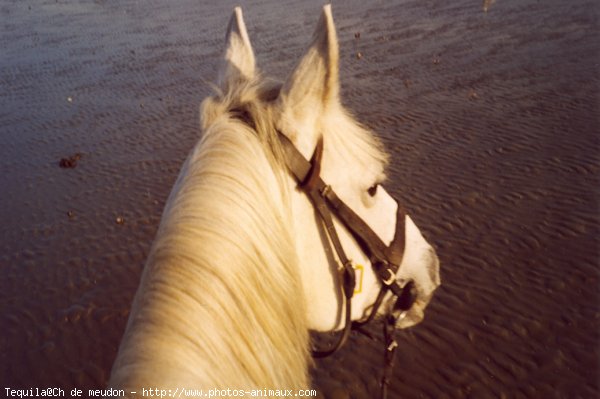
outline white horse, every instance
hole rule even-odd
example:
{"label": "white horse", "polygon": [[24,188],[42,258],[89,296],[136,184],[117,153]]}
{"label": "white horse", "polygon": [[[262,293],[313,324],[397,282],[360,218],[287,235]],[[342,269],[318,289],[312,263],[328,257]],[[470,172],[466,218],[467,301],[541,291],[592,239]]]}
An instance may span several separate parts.
{"label": "white horse", "polygon": [[[381,143],[343,109],[339,97],[338,63],[339,49],[330,6],[325,6],[310,47],[283,86],[262,79],[255,68],[255,60],[240,8],[236,8],[228,28],[224,61],[219,73],[218,93],[204,100],[201,106],[202,138],[188,156],[168,200],[157,235],[145,267],[110,380],[111,387],[124,389],[128,396],[141,395],[144,388],[176,389],[266,389],[308,389],[308,369],[310,365],[309,329],[324,331],[343,328],[344,299],[340,287],[337,255],[332,249],[313,205],[287,168],[279,131],[286,136],[306,159],[310,158],[321,139],[323,144],[320,175],[358,216],[363,219],[387,246],[394,238],[397,222],[405,222],[406,249],[396,278],[399,283],[412,279],[417,289],[417,301],[396,326],[402,328],[419,322],[435,288],[440,284],[437,256],[409,217],[396,222],[397,202],[381,187],[387,158]],[[370,259],[343,222],[334,220],[339,239],[354,267],[363,269],[357,276],[357,288],[352,300],[352,320],[361,320],[374,303],[381,285],[371,267]],[[395,304],[387,295],[379,312],[389,313]]]}

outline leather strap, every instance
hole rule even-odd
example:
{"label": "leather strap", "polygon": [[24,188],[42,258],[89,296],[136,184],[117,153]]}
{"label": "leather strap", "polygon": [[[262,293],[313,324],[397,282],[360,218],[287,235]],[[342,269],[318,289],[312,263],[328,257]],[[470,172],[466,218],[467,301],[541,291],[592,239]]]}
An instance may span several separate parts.
{"label": "leather strap", "polygon": [[[331,244],[342,264],[341,272],[343,279],[342,285],[345,299],[345,322],[341,336],[333,348],[325,351],[313,351],[313,357],[324,357],[335,353],[346,341],[352,328],[363,332],[362,327],[373,319],[382,303],[386,293],[390,290],[397,299],[394,308],[407,311],[415,301],[415,284],[410,280],[403,288],[399,285],[396,276],[404,255],[405,243],[405,222],[406,214],[403,208],[398,204],[395,235],[390,245],[386,246],[376,233],[349,207],[340,199],[332,188],[324,182],[320,176],[320,169],[323,150],[323,137],[319,139],[311,161],[306,160],[287,137],[279,132],[287,166],[298,182],[300,187],[309,197],[322,220]],[[333,223],[332,211],[357,241],[370,260],[375,273],[381,282],[381,289],[368,317],[365,321],[351,322],[351,301],[355,285],[355,273],[350,260],[346,256]],[[382,384],[382,394],[385,398],[395,350],[396,342],[392,339],[396,319],[391,315],[387,315],[385,325],[386,347],[386,367]]]}
{"label": "leather strap", "polygon": [[345,308],[345,321],[343,330],[341,335],[334,346],[328,350],[312,350],[313,357],[320,358],[329,356],[336,352],[346,342],[351,330],[351,299],[353,295],[355,286],[355,272],[350,260],[347,258],[334,225],[330,210],[318,191],[313,190],[307,192],[319,214],[320,215],[330,241],[336,252],[339,260],[343,264],[342,273],[342,285],[344,294]]}
{"label": "leather strap", "polygon": [[342,283],[345,305],[345,318],[344,327],[342,333],[332,348],[327,350],[312,350],[312,356],[316,358],[326,357],[331,355],[341,348],[348,339],[351,329],[351,299],[353,295],[356,282],[355,277],[355,272],[351,262],[346,255],[334,225],[330,209],[325,201],[323,194],[324,183],[320,177],[320,172],[323,149],[323,139],[320,137],[310,162],[307,162],[302,155],[298,153],[294,146],[288,141],[289,145],[284,145],[284,149],[292,147],[295,151],[286,154],[288,160],[297,163],[294,165],[289,165],[290,169],[301,170],[295,177],[299,182],[299,186],[309,197],[320,217],[322,221],[330,243],[335,251],[342,266],[340,271],[342,275]]}
{"label": "leather strap", "polygon": [[[288,168],[301,185],[307,185],[310,180],[310,191],[316,190],[323,196],[338,218],[353,234],[369,257],[381,261],[386,260],[394,273],[398,270],[403,257],[405,244],[405,210],[398,204],[395,235],[389,247],[385,245],[376,233],[349,207],[338,197],[334,190],[323,181],[319,174],[313,172],[315,167],[320,171],[320,162],[316,165],[306,160],[285,135],[279,133],[280,139],[282,143]],[[322,137],[314,154],[322,153]]]}
{"label": "leather strap", "polygon": [[383,328],[383,332],[385,341],[385,359],[384,370],[381,382],[381,399],[387,399],[388,387],[391,381],[392,373],[396,355],[398,344],[395,337],[397,317],[391,314],[386,317]]}

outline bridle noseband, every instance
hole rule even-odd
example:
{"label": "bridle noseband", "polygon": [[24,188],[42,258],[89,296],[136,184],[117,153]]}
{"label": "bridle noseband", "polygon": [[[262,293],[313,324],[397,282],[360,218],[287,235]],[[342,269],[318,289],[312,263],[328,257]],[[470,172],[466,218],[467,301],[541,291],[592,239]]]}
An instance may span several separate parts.
{"label": "bridle noseband", "polygon": [[[404,312],[410,309],[416,298],[416,288],[412,280],[401,286],[396,278],[405,251],[405,210],[398,204],[395,236],[388,247],[368,225],[368,224],[340,199],[332,188],[320,178],[320,169],[323,150],[323,137],[319,139],[314,153],[310,161],[306,160],[284,133],[278,132],[279,138],[283,148],[287,167],[294,176],[303,192],[309,197],[323,223],[331,245],[335,251],[341,264],[340,270],[342,281],[342,291],[345,298],[345,323],[340,337],[332,348],[327,350],[312,350],[312,356],[318,358],[325,357],[333,354],[345,343],[352,329],[359,331],[374,318],[387,293],[391,292],[397,300],[393,308]],[[342,246],[333,222],[333,213],[350,232],[370,261],[376,276],[381,284],[381,288],[370,314],[364,321],[351,322],[351,302],[356,283],[355,271]],[[392,312],[385,317],[384,332],[386,351],[386,365],[382,382],[382,397],[385,398],[391,374],[397,343],[394,337],[396,323],[401,314]]]}

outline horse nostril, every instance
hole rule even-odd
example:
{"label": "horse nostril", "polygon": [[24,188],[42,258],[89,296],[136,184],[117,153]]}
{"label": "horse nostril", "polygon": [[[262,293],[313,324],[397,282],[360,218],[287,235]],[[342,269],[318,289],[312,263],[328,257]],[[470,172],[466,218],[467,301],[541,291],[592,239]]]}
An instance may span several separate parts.
{"label": "horse nostril", "polygon": [[417,290],[414,283],[411,279],[402,289],[402,293],[397,299],[393,309],[397,310],[406,311],[410,309],[416,300],[417,298]]}

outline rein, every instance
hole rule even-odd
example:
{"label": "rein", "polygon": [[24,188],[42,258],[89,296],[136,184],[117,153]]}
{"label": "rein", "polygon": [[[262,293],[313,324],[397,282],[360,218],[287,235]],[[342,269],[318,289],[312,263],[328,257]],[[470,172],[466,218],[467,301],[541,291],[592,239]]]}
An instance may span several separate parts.
{"label": "rein", "polygon": [[[381,397],[386,398],[396,351],[398,345],[395,339],[396,323],[412,305],[416,299],[414,282],[411,280],[401,287],[396,278],[405,251],[405,211],[398,203],[395,237],[387,247],[371,227],[340,199],[332,188],[321,179],[320,173],[323,150],[323,137],[319,139],[314,153],[310,161],[306,160],[289,139],[283,133],[277,132],[285,154],[286,165],[298,182],[300,188],[310,199],[324,225],[330,244],[335,251],[341,265],[338,269],[341,275],[342,290],[345,300],[345,320],[342,332],[335,345],[329,350],[312,350],[312,357],[319,358],[330,356],[339,350],[347,340],[352,329],[370,335],[361,329],[374,319],[387,293],[391,292],[396,299],[393,309],[403,312],[396,315],[393,311],[384,318],[384,334],[386,350],[384,374],[381,383]],[[336,216],[350,232],[369,259],[376,275],[381,284],[381,288],[370,314],[364,321],[351,322],[351,302],[356,283],[355,271],[350,260],[345,253],[334,225],[332,214]]]}

